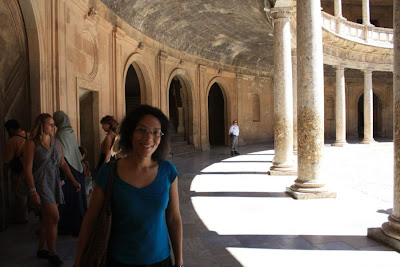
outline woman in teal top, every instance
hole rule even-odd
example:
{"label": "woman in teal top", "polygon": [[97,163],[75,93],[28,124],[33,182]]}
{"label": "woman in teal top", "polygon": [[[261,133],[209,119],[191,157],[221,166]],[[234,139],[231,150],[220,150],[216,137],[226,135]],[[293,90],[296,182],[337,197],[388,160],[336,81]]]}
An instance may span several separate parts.
{"label": "woman in teal top", "polygon": [[[117,161],[111,201],[113,216],[109,247],[110,257],[110,266],[151,266],[155,267],[172,266],[183,266],[182,247],[182,222],[179,207],[177,171],[173,164],[164,160],[168,153],[169,145],[169,122],[165,115],[158,109],[147,105],[141,105],[125,117],[120,129],[120,151],[128,156]],[[91,226],[95,224],[99,213],[104,201],[105,192],[110,173],[110,162],[99,170],[89,207],[81,229],[76,256],[75,265],[80,266],[80,258],[91,234]],[[175,265],[172,265],[168,236],[171,241],[175,261]]]}

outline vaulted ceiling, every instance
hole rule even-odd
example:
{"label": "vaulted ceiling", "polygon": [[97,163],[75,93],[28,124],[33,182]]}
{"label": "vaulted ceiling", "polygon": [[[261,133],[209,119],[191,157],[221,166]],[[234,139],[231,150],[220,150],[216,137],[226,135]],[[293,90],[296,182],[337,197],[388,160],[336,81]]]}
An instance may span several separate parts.
{"label": "vaulted ceiling", "polygon": [[[271,20],[264,10],[265,7],[291,6],[296,1],[291,0],[167,0],[100,0],[122,19],[139,31],[157,41],[170,47],[198,57],[222,64],[262,71],[270,71],[273,66],[273,30]],[[393,0],[370,0],[371,5],[393,5]],[[342,0],[342,4],[356,4],[361,6],[363,0]],[[322,4],[333,4],[333,0],[321,0]]]}
{"label": "vaulted ceiling", "polygon": [[270,69],[273,64],[273,44],[272,29],[264,10],[265,0],[187,0],[183,1],[169,0],[102,0],[112,11],[132,26],[146,35],[168,46],[202,58],[229,65],[261,70],[266,68]]}

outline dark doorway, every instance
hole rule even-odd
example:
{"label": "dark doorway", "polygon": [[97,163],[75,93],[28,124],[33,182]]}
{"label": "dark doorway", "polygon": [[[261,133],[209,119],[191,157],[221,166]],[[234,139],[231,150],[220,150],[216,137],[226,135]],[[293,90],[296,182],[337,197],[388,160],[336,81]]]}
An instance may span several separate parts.
{"label": "dark doorway", "polygon": [[138,77],[136,72],[133,66],[131,64],[126,75],[125,90],[126,114],[127,113],[134,109],[139,105],[141,104],[140,86]]}
{"label": "dark doorway", "polygon": [[[376,94],[373,94],[373,138],[380,137],[382,137],[382,104],[379,98]],[[359,98],[358,105],[358,137],[363,138],[364,136],[364,94]]]}
{"label": "dark doorway", "polygon": [[174,77],[171,82],[170,86],[169,95],[169,117],[171,124],[171,128],[173,133],[178,133],[179,121],[179,112],[178,108],[182,108],[183,106],[181,95],[182,86],[178,78]]}
{"label": "dark doorway", "polygon": [[225,145],[225,104],[224,97],[222,91],[220,87],[217,83],[214,83],[211,88],[209,94],[208,98],[208,102],[209,132],[209,139],[210,145]]}

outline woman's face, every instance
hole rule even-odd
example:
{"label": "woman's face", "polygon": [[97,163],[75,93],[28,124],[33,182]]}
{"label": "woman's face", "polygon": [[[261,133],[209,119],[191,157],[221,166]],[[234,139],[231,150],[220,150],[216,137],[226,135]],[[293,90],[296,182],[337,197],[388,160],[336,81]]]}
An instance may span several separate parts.
{"label": "woman's face", "polygon": [[110,128],[110,125],[107,123],[102,123],[102,128],[105,132],[109,132]]}
{"label": "woman's face", "polygon": [[54,121],[53,118],[47,118],[44,123],[43,126],[43,133],[49,135],[53,136],[54,135],[55,127]]}
{"label": "woman's face", "polygon": [[159,119],[152,115],[145,115],[139,122],[133,132],[132,138],[131,140],[132,144],[132,148],[133,154],[142,157],[150,157],[155,151],[160,143],[162,137],[161,126]]}

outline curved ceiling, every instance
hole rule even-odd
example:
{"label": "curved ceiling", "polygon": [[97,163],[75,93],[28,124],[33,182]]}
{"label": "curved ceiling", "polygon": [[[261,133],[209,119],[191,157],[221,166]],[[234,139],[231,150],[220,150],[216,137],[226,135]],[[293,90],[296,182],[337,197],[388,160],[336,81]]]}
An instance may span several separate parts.
{"label": "curved ceiling", "polygon": [[270,0],[188,0],[183,1],[169,0],[100,0],[118,16],[136,29],[157,41],[175,49],[206,59],[223,64],[259,70],[270,70],[273,65],[273,44],[272,27],[264,10],[265,5],[270,6]]}

